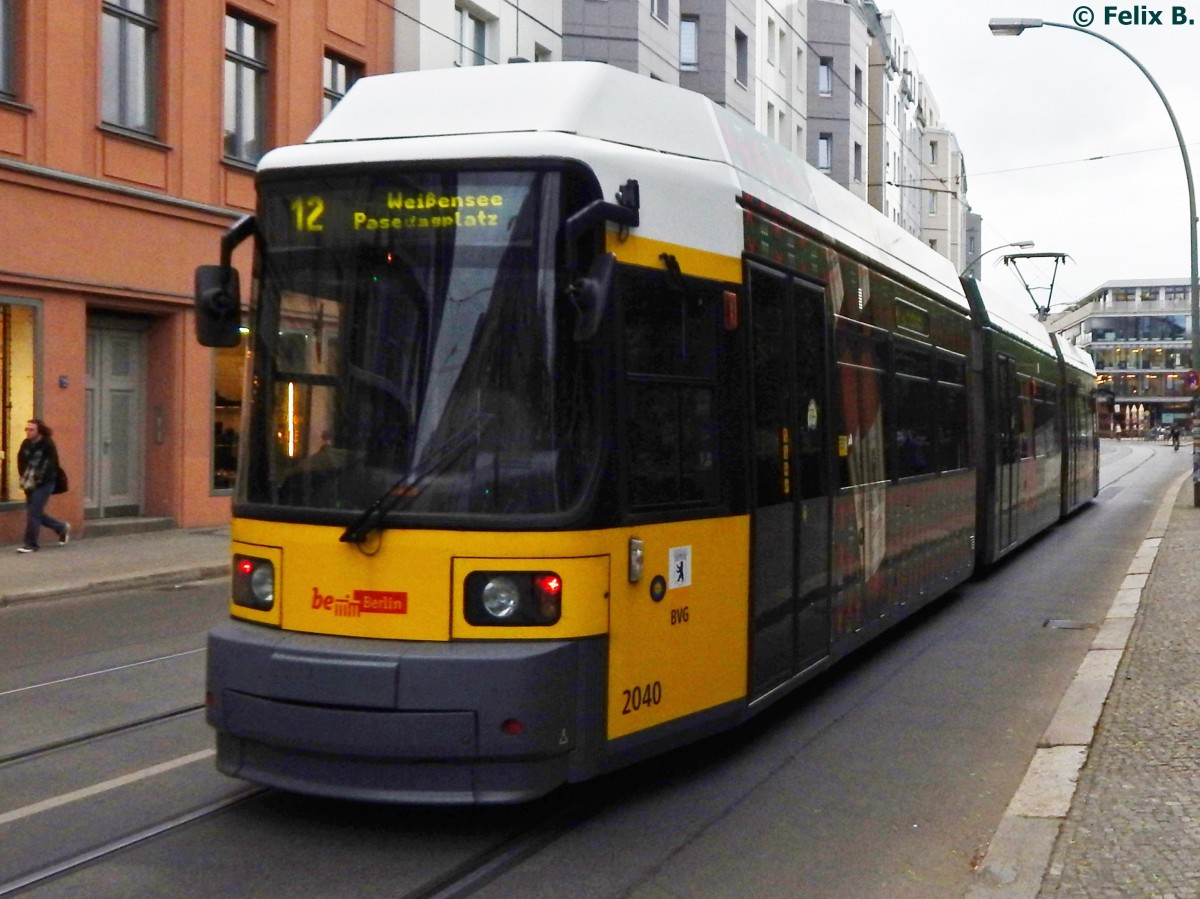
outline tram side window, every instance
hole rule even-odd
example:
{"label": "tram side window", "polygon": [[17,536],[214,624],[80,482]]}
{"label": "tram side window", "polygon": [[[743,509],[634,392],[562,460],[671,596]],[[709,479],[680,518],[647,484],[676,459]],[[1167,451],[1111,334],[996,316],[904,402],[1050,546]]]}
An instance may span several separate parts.
{"label": "tram side window", "polygon": [[712,504],[720,502],[719,443],[717,428],[717,342],[719,323],[718,292],[682,282],[671,284],[663,272],[626,271],[620,292],[623,297],[627,410],[626,430],[628,446],[630,506],[635,509]]}
{"label": "tram side window", "polygon": [[1032,381],[1028,377],[1018,376],[1017,382],[1019,386],[1018,403],[1018,419],[1020,458],[1025,459],[1035,458],[1035,426],[1034,405],[1031,387]]}
{"label": "tram side window", "polygon": [[965,384],[966,372],[964,362],[957,359],[939,358],[937,367],[938,377],[936,392],[935,414],[937,419],[936,432],[936,453],[938,468],[942,471],[954,471],[968,466],[968,414]]}
{"label": "tram side window", "polygon": [[927,346],[914,344],[898,338],[893,346],[896,377],[894,384],[894,407],[892,419],[897,478],[904,478],[928,473],[934,469],[933,448],[931,441],[934,406],[934,389],[930,378],[931,366],[930,352]]}
{"label": "tram side window", "polygon": [[836,332],[838,388],[840,393],[838,444],[838,487],[845,488],[886,481],[888,477],[889,442],[885,434],[884,399],[886,392],[888,351],[885,332],[868,329],[846,319],[838,319]]}
{"label": "tram side window", "polygon": [[1034,400],[1035,446],[1038,456],[1054,454],[1059,451],[1058,426],[1058,409],[1056,387],[1041,382],[1035,382],[1037,390]]}

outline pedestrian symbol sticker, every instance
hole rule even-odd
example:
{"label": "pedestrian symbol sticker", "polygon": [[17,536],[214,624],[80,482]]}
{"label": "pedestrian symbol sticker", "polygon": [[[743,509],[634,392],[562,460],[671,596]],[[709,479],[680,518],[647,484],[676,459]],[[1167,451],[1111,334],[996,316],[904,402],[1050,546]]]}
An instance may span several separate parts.
{"label": "pedestrian symbol sticker", "polygon": [[672,589],[690,586],[692,582],[692,546],[670,548],[669,553],[669,566],[668,589]]}

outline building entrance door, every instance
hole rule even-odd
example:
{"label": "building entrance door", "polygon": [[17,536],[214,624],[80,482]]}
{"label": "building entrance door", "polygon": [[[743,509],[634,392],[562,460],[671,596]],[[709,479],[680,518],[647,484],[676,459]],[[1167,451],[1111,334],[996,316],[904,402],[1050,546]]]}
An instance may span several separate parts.
{"label": "building entrance door", "polygon": [[135,319],[91,317],[88,324],[87,346],[85,518],[98,518],[140,515],[143,497],[143,467],[145,323]]}

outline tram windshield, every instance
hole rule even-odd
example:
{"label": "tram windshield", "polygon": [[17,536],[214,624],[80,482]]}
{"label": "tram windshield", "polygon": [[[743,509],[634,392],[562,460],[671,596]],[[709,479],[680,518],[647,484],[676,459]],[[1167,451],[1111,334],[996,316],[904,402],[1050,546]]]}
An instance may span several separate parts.
{"label": "tram windshield", "polygon": [[589,346],[573,340],[575,307],[563,297],[564,274],[556,269],[556,239],[563,216],[577,206],[578,178],[569,172],[537,171],[406,172],[394,169],[266,180],[260,186],[259,239],[249,423],[239,494],[241,501],[322,510],[361,510],[381,500],[395,513],[413,515],[544,515],[564,512],[579,502],[597,458],[596,383]]}

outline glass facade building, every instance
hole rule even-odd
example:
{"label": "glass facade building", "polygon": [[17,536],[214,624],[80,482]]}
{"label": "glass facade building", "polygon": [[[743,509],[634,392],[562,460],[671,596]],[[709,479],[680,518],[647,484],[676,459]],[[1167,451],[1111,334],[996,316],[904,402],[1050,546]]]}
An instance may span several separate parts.
{"label": "glass facade building", "polygon": [[1136,432],[1171,424],[1191,425],[1191,401],[1195,391],[1189,374],[1196,367],[1191,355],[1190,292],[1186,278],[1106,282],[1073,307],[1049,320],[1048,326],[1091,354],[1096,364],[1102,426]]}

